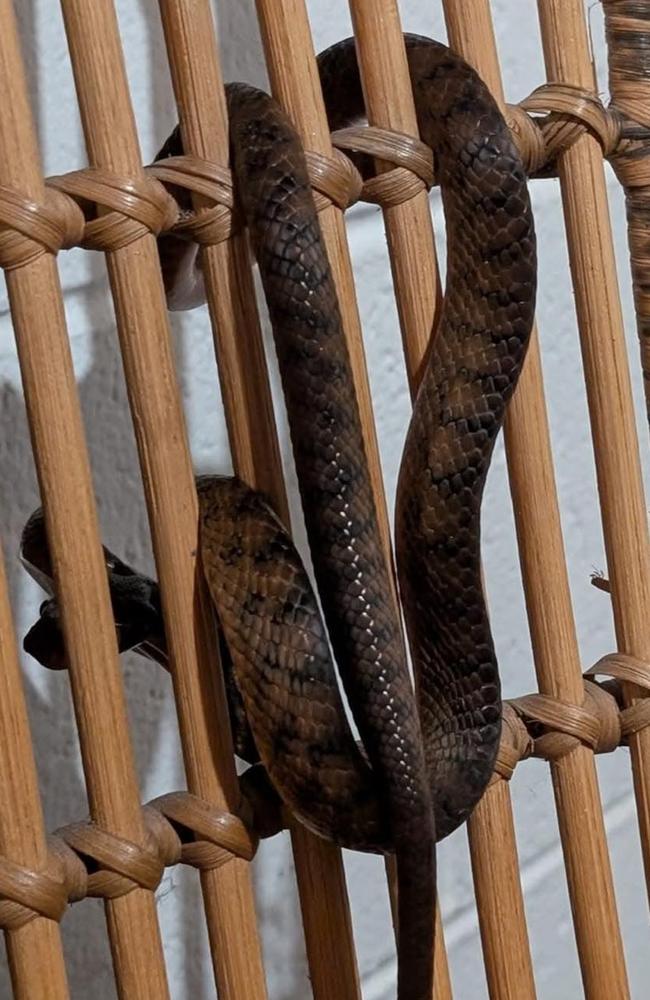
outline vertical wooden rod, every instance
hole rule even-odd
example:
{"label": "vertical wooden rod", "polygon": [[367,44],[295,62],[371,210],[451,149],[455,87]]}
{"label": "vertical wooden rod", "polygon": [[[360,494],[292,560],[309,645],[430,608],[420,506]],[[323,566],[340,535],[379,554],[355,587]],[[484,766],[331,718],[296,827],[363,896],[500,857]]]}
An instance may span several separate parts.
{"label": "vertical wooden rod", "polygon": [[[174,372],[167,315],[154,236],[146,235],[130,244],[106,254],[129,397],[140,459],[162,599],[185,767],[190,791],[215,804],[234,810],[238,807],[239,794],[213,624],[202,576],[197,564],[197,502],[178,387]],[[144,176],[112,0],[61,0],[84,129],[91,165],[128,176]],[[265,994],[250,875],[245,861],[235,860],[218,869],[200,873],[215,977],[222,1000],[256,1000]]]}
{"label": "vertical wooden rod", "polygon": [[[255,293],[246,233],[242,231],[223,243],[201,247],[199,252],[212,324],[224,407],[234,468],[240,478],[273,497],[278,513],[288,521],[288,509],[281,472],[280,455],[259,319],[255,304]],[[218,61],[214,25],[209,0],[160,0],[159,4],[175,94],[179,111],[184,152],[228,167],[228,124],[223,82]],[[205,200],[194,195],[194,207],[199,213],[205,209]]]}
{"label": "vertical wooden rod", "polygon": [[519,873],[516,839],[509,788],[505,779],[495,777],[471,816],[468,825],[469,844],[476,896],[476,901],[490,1000],[535,1000],[536,994]]}
{"label": "vertical wooden rod", "polygon": [[[45,254],[6,275],[36,465],[44,508],[70,668],[69,672],[92,819],[111,833],[144,845],[145,838],[118,659],[114,625],[98,531],[90,473],[55,261]],[[42,204],[44,188],[11,0],[0,0],[0,88],[13,97],[0,106],[0,145],[6,153],[0,159],[0,183]],[[152,987],[162,1000],[168,993],[153,893],[139,889],[105,904],[117,986],[121,998],[149,998]]]}
{"label": "vertical wooden rod", "polygon": [[[587,133],[559,157],[558,166],[585,375],[618,650],[646,661],[650,658],[650,545],[620,301],[619,297],[601,149],[595,139]],[[584,7],[578,0],[538,0],[547,77],[588,88],[594,85]],[[650,729],[644,729],[630,736],[630,749],[647,887],[650,893]],[[642,691],[627,686],[625,693],[628,704],[643,696]],[[572,44],[560,44],[570,37]]]}
{"label": "vertical wooden rod", "polygon": [[[14,634],[3,558],[0,553],[0,796],[2,803],[0,814],[0,852],[2,858],[33,871],[42,871],[47,868],[48,856],[38,784]],[[45,1000],[68,1000],[69,996],[60,932],[57,923],[44,917],[38,917],[19,928],[5,931],[8,963],[15,1000],[27,1000],[40,996]]]}
{"label": "vertical wooden rod", "polygon": [[[427,191],[423,191],[402,204],[382,208],[411,391],[415,392],[422,363],[441,303],[441,293]],[[352,0],[350,6],[368,121],[371,125],[419,136],[398,7],[396,0]],[[390,164],[380,165],[380,170],[391,168]]]}
{"label": "vertical wooden rod", "polygon": [[[518,389],[509,407],[505,427],[507,457],[525,594],[538,682],[542,692],[567,702],[583,703],[581,667],[567,575],[544,394],[538,338],[535,331]],[[586,748],[578,748],[551,767],[579,956],[587,997],[601,1000],[614,995],[624,997],[629,994],[593,754]],[[503,94],[488,0],[473,0],[469,5],[458,0],[444,0],[450,43],[479,71],[503,106]],[[494,987],[509,981],[508,960],[503,934],[492,919],[492,927],[483,929],[483,940],[502,941],[498,954],[494,947],[486,951],[486,962],[492,966],[488,976]],[[517,912],[523,912],[519,899],[512,913],[512,933],[519,936],[521,948],[529,948]],[[500,791],[502,832],[514,851],[514,841],[507,829],[512,819],[504,810],[506,794]],[[482,910],[482,923],[496,917],[494,907]],[[482,810],[470,830],[485,823]],[[481,844],[471,847],[476,866]],[[487,795],[494,801],[494,785]],[[533,985],[528,955],[529,981]],[[586,815],[592,817],[589,824],[583,823]],[[511,862],[516,865],[516,854],[512,853]]]}
{"label": "vertical wooden rod", "polygon": [[360,1000],[361,994],[345,875],[341,852],[339,848],[311,834],[296,821],[291,828],[292,847],[298,880],[299,897],[306,942],[310,979],[314,1000]]}
{"label": "vertical wooden rod", "polygon": [[[246,236],[242,232],[221,245],[205,247],[200,253],[214,334],[235,473],[254,486],[268,492],[279,514],[289,525],[289,512],[283,478],[274,416],[254,294]],[[358,996],[358,979],[343,866],[340,852],[296,824],[291,833],[313,992],[317,1000],[332,1000]],[[184,150],[227,166],[228,160],[228,123],[209,3],[163,0],[160,5],[181,122]]]}

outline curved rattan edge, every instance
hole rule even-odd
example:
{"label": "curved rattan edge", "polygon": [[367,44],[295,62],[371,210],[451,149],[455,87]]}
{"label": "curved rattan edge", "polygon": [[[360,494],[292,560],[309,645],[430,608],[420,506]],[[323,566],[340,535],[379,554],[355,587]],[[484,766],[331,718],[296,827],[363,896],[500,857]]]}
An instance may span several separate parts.
{"label": "curved rattan edge", "polygon": [[0,929],[15,930],[38,916],[60,921],[68,903],[90,896],[113,900],[139,887],[154,891],[159,884],[165,867],[183,863],[204,871],[220,867],[236,857],[249,861],[254,857],[259,839],[280,829],[279,812],[272,798],[264,816],[262,793],[241,802],[241,815],[235,815],[212,805],[183,790],[163,795],[142,807],[147,840],[142,846],[104,830],[90,820],[71,824],[58,830],[48,838],[49,862],[45,870],[37,871],[18,865],[6,858],[0,858]]}
{"label": "curved rattan edge", "polygon": [[[250,768],[240,780],[243,793],[238,816],[220,809],[183,790],[163,795],[142,807],[147,836],[145,845],[136,844],[101,829],[91,821],[74,823],[57,831],[49,839],[49,865],[38,873],[0,857],[0,928],[14,929],[39,916],[60,920],[68,904],[89,896],[114,899],[139,887],[155,891],[166,867],[181,863],[203,870],[218,868],[234,858],[253,859],[260,838],[273,835],[290,821],[261,768]],[[627,741],[631,734],[650,725],[650,697],[638,697],[630,704],[623,700],[621,684],[633,684],[636,690],[650,692],[650,664],[618,652],[602,658],[584,674],[584,702],[579,706],[539,693],[504,701],[502,737],[492,781],[510,780],[519,761],[532,757],[557,761],[582,745],[597,753],[608,753]],[[595,676],[609,677],[604,683],[596,683]]]}
{"label": "curved rattan edge", "polygon": [[[192,156],[174,156],[147,166],[140,177],[122,177],[90,167],[46,180],[46,198],[38,205],[17,192],[0,187],[0,267],[13,270],[42,255],[77,246],[103,251],[116,250],[148,233],[168,233],[203,244],[214,244],[230,238],[240,225],[230,170]],[[587,131],[599,140],[605,156],[611,159],[623,183],[630,189],[650,184],[650,131],[644,125],[627,120],[616,107],[605,108],[596,94],[559,82],[542,85],[518,105],[509,105],[505,113],[529,176],[553,176],[556,159]],[[306,155],[317,211],[333,204],[343,210],[361,199],[385,207],[406,201],[436,183],[430,151],[420,140],[396,131],[357,125],[331,134],[334,148],[331,158],[307,150]],[[362,178],[356,164],[359,153],[365,166],[374,160],[393,164],[392,169]],[[189,207],[191,193],[199,194],[209,203],[196,212]]]}
{"label": "curved rattan edge", "polygon": [[[205,244],[230,238],[237,224],[230,171],[193,157],[173,157],[149,166],[141,178],[122,178],[89,168],[48,180],[45,201],[40,206],[11,190],[0,188],[0,266],[9,269],[22,266],[37,256],[77,245],[100,250],[114,250],[147,232],[170,232]],[[242,818],[219,810],[184,791],[165,795],[143,807],[148,841],[143,847],[104,831],[91,822],[71,824],[50,837],[50,864],[38,873],[0,858],[0,927],[13,929],[40,915],[58,921],[69,903],[89,895],[113,899],[138,887],[155,890],[166,866],[182,862],[203,870],[218,867],[234,857],[252,860],[259,836],[273,833],[281,826],[276,815],[262,834],[244,806]],[[620,685],[627,682],[650,691],[650,666],[620,654],[611,654],[586,672],[583,705],[571,705],[539,693],[504,702],[503,734],[492,781],[510,779],[518,762],[531,756],[555,761],[582,745],[597,753],[609,752],[650,723],[650,698],[639,698],[625,706]],[[627,186],[641,187],[650,182],[646,163],[648,129],[626,119],[614,106],[606,110],[595,95],[565,84],[546,84],[506,113],[529,175],[550,176],[555,159],[586,132],[595,136]],[[388,130],[347,129],[331,137],[340,147],[331,158],[306,154],[318,210],[333,203],[343,210],[359,198],[385,205],[405,200],[436,182],[427,149],[418,140]],[[356,151],[394,165],[393,169],[364,180],[341,149]],[[169,193],[178,189],[203,195],[213,205],[194,214]],[[603,673],[612,679],[599,685],[593,678]]]}
{"label": "curved rattan edge", "polygon": [[[586,746],[595,753],[608,753],[627,743],[631,735],[650,725],[650,663],[616,652],[605,656],[584,673],[584,699],[581,705],[571,704],[541,693],[531,694],[504,702],[502,737],[492,781],[510,780],[519,761],[532,757],[556,762],[580,746]],[[634,685],[636,696],[631,700],[623,697],[623,684]],[[596,680],[599,675],[610,679],[600,682]]]}

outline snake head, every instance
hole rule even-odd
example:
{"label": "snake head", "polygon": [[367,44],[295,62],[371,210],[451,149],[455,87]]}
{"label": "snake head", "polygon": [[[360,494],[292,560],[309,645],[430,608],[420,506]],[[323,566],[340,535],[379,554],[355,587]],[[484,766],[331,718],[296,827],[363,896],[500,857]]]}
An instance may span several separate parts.
{"label": "snake head", "polygon": [[42,665],[53,670],[62,670],[67,668],[67,658],[60,621],[59,609],[56,599],[52,598],[44,602],[40,607],[38,619],[25,635],[22,648]]}
{"label": "snake head", "polygon": [[[134,574],[130,578],[117,577],[109,572],[109,587],[115,620],[118,649],[120,653],[133,649],[148,657],[166,665],[166,649],[156,585],[145,577]],[[39,612],[39,617],[26,634],[23,641],[23,649],[43,666],[53,670],[67,669],[68,662],[58,600],[54,597],[42,603]]]}
{"label": "snake head", "polygon": [[[119,653],[133,649],[167,666],[167,656],[158,583],[136,571],[103,546],[108,583],[116,629]],[[66,669],[68,665],[60,611],[54,588],[53,571],[47,538],[43,512],[40,507],[29,518],[22,532],[20,554],[21,561],[27,571],[50,597],[39,608],[39,617],[23,639],[23,649],[45,667],[56,670]]]}

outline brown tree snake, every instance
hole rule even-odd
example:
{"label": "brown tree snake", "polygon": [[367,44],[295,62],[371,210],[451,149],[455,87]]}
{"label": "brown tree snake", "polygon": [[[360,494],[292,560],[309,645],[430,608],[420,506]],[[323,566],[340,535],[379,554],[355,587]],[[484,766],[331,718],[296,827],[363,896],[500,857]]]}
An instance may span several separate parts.
{"label": "brown tree snake", "polygon": [[[442,193],[448,243],[445,299],[405,442],[397,490],[395,538],[399,587],[417,687],[416,702],[378,524],[340,314],[299,140],[287,117],[269,96],[242,83],[227,86],[232,164],[238,194],[262,277],[273,328],[315,576],[325,621],[299,554],[265,498],[229,477],[199,477],[201,560],[227,650],[229,698],[237,752],[252,762],[260,759],[281,799],[311,830],[347,848],[395,853],[398,877],[398,1000],[431,1000],[435,895],[435,843],[466,820],[490,779],[500,736],[500,685],[480,575],[480,508],[491,453],[522,364],[532,326],[536,283],[535,237],[523,166],[500,111],[476,74],[446,47],[418,36],[405,37],[421,138],[433,149]],[[121,648],[138,645],[158,657],[165,645],[157,586],[106,553]],[[349,38],[318,57],[331,129],[363,115],[364,105],[353,41]],[[189,244],[167,237],[159,242],[168,295],[192,303],[202,300],[202,279]],[[64,663],[56,602],[51,600],[25,641],[26,648],[51,667]],[[29,569],[53,592],[41,511],[24,528],[22,556]],[[337,666],[360,738],[358,744],[347,722],[333,662]],[[182,153],[177,129],[159,155]]]}

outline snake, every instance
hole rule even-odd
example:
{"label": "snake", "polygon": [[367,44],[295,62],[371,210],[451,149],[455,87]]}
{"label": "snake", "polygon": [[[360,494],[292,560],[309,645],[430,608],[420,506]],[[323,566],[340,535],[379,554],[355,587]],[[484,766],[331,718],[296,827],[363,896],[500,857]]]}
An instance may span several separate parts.
{"label": "snake", "polygon": [[[431,1000],[436,886],[435,845],[468,819],[492,776],[500,738],[502,694],[481,574],[480,531],[482,496],[494,446],[523,364],[532,329],[536,287],[536,240],[525,171],[504,117],[478,74],[447,46],[421,36],[404,35],[420,138],[433,150],[447,233],[447,273],[443,306],[430,343],[406,436],[398,479],[395,510],[395,553],[399,593],[415,682],[411,682],[407,650],[392,578],[392,565],[382,539],[339,304],[316,212],[303,149],[291,120],[269,95],[244,83],[226,85],[231,162],[237,198],[258,264],[273,330],[315,582],[268,498],[235,476],[198,476],[200,561],[218,621],[235,750],[253,765],[260,761],[280,799],[309,830],[345,848],[395,855],[397,878],[397,1000]],[[121,649],[136,646],[147,655],[163,660],[166,649],[158,585],[104,550]],[[22,561],[51,594],[24,646],[51,667],[66,664],[43,516],[39,508],[23,529]],[[331,130],[364,118],[364,98],[353,38],[322,52],[317,62]],[[171,232],[157,241],[169,308],[191,308],[206,299],[197,246]],[[178,126],[158,154],[158,160],[184,152]],[[176,195],[189,211],[189,196],[178,188]],[[349,723],[339,677],[356,729]]]}

